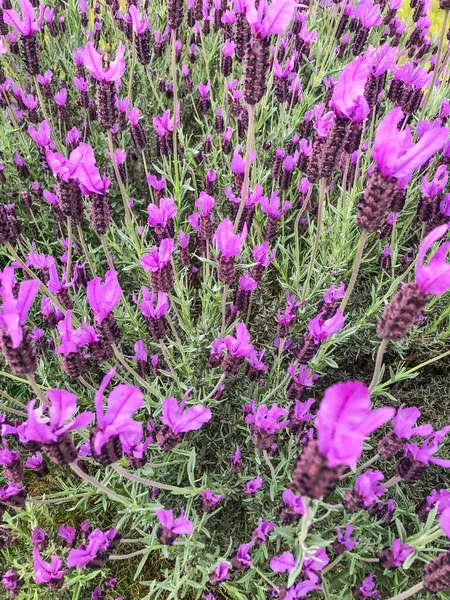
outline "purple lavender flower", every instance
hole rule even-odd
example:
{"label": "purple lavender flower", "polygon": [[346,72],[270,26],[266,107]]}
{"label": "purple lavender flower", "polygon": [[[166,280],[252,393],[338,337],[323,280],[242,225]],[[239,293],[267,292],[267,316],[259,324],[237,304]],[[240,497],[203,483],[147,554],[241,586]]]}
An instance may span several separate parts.
{"label": "purple lavender flower", "polygon": [[214,509],[214,507],[226,496],[222,495],[214,494],[212,490],[209,488],[201,493],[201,509],[205,512],[209,512]]}
{"label": "purple lavender flower", "polygon": [[80,569],[86,566],[91,566],[94,568],[102,567],[108,556],[108,550],[110,543],[110,536],[98,529],[96,529],[89,535],[87,545],[82,545],[75,549],[70,550],[67,559],[67,564],[69,568],[75,568]]}
{"label": "purple lavender flower", "polygon": [[265,521],[260,517],[258,521],[258,525],[252,533],[252,540],[256,546],[260,546],[261,544],[266,542],[268,538],[268,534],[275,529],[275,524],[271,522]]}
{"label": "purple lavender flower", "polygon": [[346,527],[344,533],[339,526],[337,529],[337,539],[332,546],[334,553],[341,554],[347,550],[349,551],[353,550],[357,542],[357,538],[350,539],[350,537],[354,531],[354,526],[350,522]]}
{"label": "purple lavender flower", "polygon": [[254,480],[247,481],[247,482],[244,488],[244,493],[246,496],[250,496],[257,492],[262,486],[263,484],[263,480],[261,476],[257,476]]}
{"label": "purple lavender flower", "polygon": [[380,555],[380,564],[383,568],[392,569],[400,567],[409,555],[415,551],[414,547],[404,544],[398,539],[394,539],[390,547],[384,547]]}
{"label": "purple lavender flower", "polygon": [[57,589],[61,587],[64,576],[67,572],[67,570],[62,570],[62,559],[55,555],[51,555],[51,561],[47,562],[43,560],[37,548],[34,548],[33,552],[34,568],[34,578],[37,584],[46,584],[51,589]]}
{"label": "purple lavender flower", "polygon": [[193,531],[193,525],[191,521],[182,515],[177,518],[174,518],[173,513],[171,509],[161,509],[155,510],[155,514],[160,524],[157,533],[158,538],[163,544],[172,545],[176,538],[180,535],[190,535]]}
{"label": "purple lavender flower", "polygon": [[120,384],[111,391],[108,398],[106,411],[103,410],[103,395],[115,373],[115,367],[105,375],[99,388],[95,395],[94,400],[96,410],[97,424],[91,431],[91,447],[92,453],[96,460],[102,464],[110,464],[120,458],[122,454],[122,446],[120,440],[122,435],[129,436],[133,434],[137,437],[142,438],[142,423],[132,420],[131,415],[142,407],[144,400],[141,392],[138,387],[124,384]]}
{"label": "purple lavender flower", "polygon": [[223,562],[219,562],[215,570],[209,574],[209,582],[212,586],[216,586],[230,578],[229,571],[229,565]]}

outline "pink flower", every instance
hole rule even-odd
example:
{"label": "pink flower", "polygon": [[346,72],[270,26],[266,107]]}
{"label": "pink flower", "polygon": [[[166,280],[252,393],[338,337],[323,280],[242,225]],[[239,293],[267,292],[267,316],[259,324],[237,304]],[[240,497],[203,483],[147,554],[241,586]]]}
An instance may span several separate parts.
{"label": "pink flower", "polygon": [[361,122],[366,118],[370,110],[364,95],[364,91],[370,68],[369,64],[364,57],[359,57],[346,65],[342,71],[335,86],[331,100],[329,104],[333,109],[338,117],[350,119],[356,122]]}
{"label": "pink flower", "polygon": [[173,512],[171,509],[158,509],[160,510],[155,510],[155,514],[159,521],[162,527],[168,530],[176,535],[190,535],[193,531],[193,526],[192,522],[183,516],[174,519]]}
{"label": "pink flower", "polygon": [[115,82],[120,80],[125,70],[126,65],[124,59],[125,47],[120,41],[116,53],[116,58],[105,70],[103,67],[102,57],[96,50],[92,42],[88,42],[84,49],[83,56],[84,64],[87,69],[96,80],[102,82]]}
{"label": "pink flower", "polygon": [[393,109],[383,118],[378,126],[375,136],[375,142],[372,150],[372,154],[382,175],[388,179],[397,178],[399,187],[404,188],[409,182],[414,172],[433,156],[435,152],[441,149],[447,140],[449,133],[447,128],[441,127],[428,131],[423,135],[419,142],[414,143],[409,125],[401,131],[396,128],[404,116],[402,109],[398,107]]}
{"label": "pink flower", "polygon": [[132,435],[142,438],[142,423],[132,420],[131,415],[142,407],[144,400],[141,392],[138,387],[125,384],[121,384],[114,388],[109,395],[105,413],[103,410],[103,395],[111,380],[115,373],[115,367],[105,375],[99,388],[95,395],[94,400],[97,418],[97,425],[98,429],[93,437],[92,442],[93,448],[96,453],[100,454],[102,448],[112,437],[125,435],[125,437]]}
{"label": "pink flower", "polygon": [[250,335],[244,323],[236,323],[236,337],[229,335],[223,338],[223,344],[231,355],[235,357],[244,357],[249,356],[254,349],[253,345],[250,342]]}
{"label": "pink flower", "polygon": [[277,420],[288,414],[288,410],[282,408],[275,404],[274,403],[269,410],[266,404],[262,404],[255,410],[253,410],[253,413],[246,416],[245,421],[248,424],[252,424],[259,429],[270,435],[276,431],[284,427],[289,423],[289,419],[281,421]]}
{"label": "pink flower", "polygon": [[41,4],[39,7],[39,16],[37,19],[32,5],[29,0],[17,0],[20,6],[22,19],[21,19],[16,11],[12,9],[5,10],[3,11],[5,23],[10,25],[19,33],[23,36],[30,36],[40,29],[43,17],[45,7]]}
{"label": "pink flower", "polygon": [[416,407],[409,407],[405,408],[403,404],[398,410],[396,415],[393,420],[393,432],[398,438],[406,440],[415,435],[420,436],[428,436],[433,430],[432,425],[426,424],[416,427],[414,427],[421,414],[420,410]]}
{"label": "pink flower", "polygon": [[286,31],[289,24],[293,18],[296,5],[294,0],[273,0],[268,6],[266,0],[261,0],[256,9],[255,0],[247,0],[245,8],[246,16],[248,22],[253,32],[257,33],[263,38],[273,34],[283,35]]}
{"label": "pink flower", "polygon": [[340,465],[355,466],[362,451],[365,438],[383,424],[393,418],[396,409],[390,407],[382,408],[372,411],[369,390],[363,383],[355,381],[335,384],[326,390],[318,411],[316,421],[320,453],[326,457],[329,468]]}
{"label": "pink flower", "polygon": [[438,248],[429,261],[427,265],[424,265],[425,255],[435,242],[441,239],[448,232],[448,225],[444,224],[432,230],[423,240],[418,253],[418,259],[416,269],[416,282],[421,292],[440,296],[450,289],[450,265],[446,260],[450,247],[450,242],[446,242]]}
{"label": "pink flower", "polygon": [[18,348],[22,342],[23,336],[23,327],[27,319],[29,311],[38,292],[40,286],[39,281],[33,280],[24,281],[20,283],[17,294],[13,294],[13,289],[16,284],[13,267],[6,267],[1,276],[2,285],[1,290],[1,295],[3,299],[3,303],[0,313],[0,327],[4,328],[10,337],[13,348]]}
{"label": "pink flower", "polygon": [[[143,299],[139,306],[142,313],[145,317],[156,319],[162,318],[168,310],[169,306],[168,299],[165,293],[159,291],[156,297],[153,292],[150,292],[146,286],[142,286],[141,290]],[[157,299],[156,305],[154,304]]]}
{"label": "pink flower", "polygon": [[334,285],[331,286],[327,291],[324,296],[324,302],[328,304],[332,303],[335,299],[336,300],[343,298],[345,294],[345,286],[343,282],[341,282],[338,288]]}
{"label": "pink flower", "polygon": [[147,224],[152,227],[156,227],[158,226],[165,227],[169,221],[175,217],[177,213],[177,209],[173,198],[161,198],[159,202],[159,206],[154,204],[149,204],[147,208],[148,216]]}
{"label": "pink flower", "polygon": [[159,248],[157,246],[153,246],[150,252],[141,258],[140,263],[146,272],[157,272],[170,264],[172,254],[174,250],[174,240],[171,238],[166,238],[161,241]]}
{"label": "pink flower", "polygon": [[431,434],[426,438],[421,447],[416,444],[405,444],[405,456],[410,456],[415,460],[420,462],[428,466],[430,463],[438,465],[444,468],[450,468],[450,460],[445,459],[435,458],[434,455],[439,449],[439,445],[445,436],[450,430],[450,425],[436,432]]}
{"label": "pink flower", "polygon": [[62,88],[62,89],[55,93],[54,96],[55,103],[59,106],[63,107],[66,103],[67,99],[67,90],[66,88]]}
{"label": "pink flower", "polygon": [[384,480],[384,474],[377,470],[369,470],[357,477],[354,488],[363,502],[365,507],[369,507],[379,497],[383,495],[385,491],[384,485],[377,482]]}
{"label": "pink flower", "polygon": [[195,203],[195,207],[199,210],[200,215],[203,217],[208,217],[214,207],[215,203],[214,198],[207,194],[206,192],[202,191],[199,196]]}
{"label": "pink flower", "polygon": [[322,311],[313,319],[309,322],[308,327],[309,332],[313,335],[315,344],[317,344],[327,339],[332,335],[342,329],[344,325],[344,318],[341,310],[337,310],[336,314],[332,317],[322,322],[322,318],[326,313],[326,311]]}
{"label": "pink flower", "polygon": [[269,246],[269,242],[263,242],[263,243],[255,247],[252,252],[253,259],[259,264],[265,268],[272,262],[275,257],[275,249],[270,253]]}
{"label": "pink flower", "polygon": [[136,127],[138,124],[140,117],[140,113],[139,108],[135,107],[127,113],[127,116],[130,123],[131,127]]}
{"label": "pink flower", "polygon": [[339,526],[337,529],[337,542],[343,545],[347,550],[352,551],[355,546],[357,542],[357,537],[351,540],[350,537],[354,530],[354,526],[349,522],[346,527],[344,534]]}
{"label": "pink flower", "polygon": [[247,481],[247,482],[244,488],[244,494],[248,496],[253,494],[261,488],[263,484],[263,480],[261,476],[257,476],[254,480]]}
{"label": "pink flower", "polygon": [[98,168],[96,166],[96,161],[93,149],[90,145],[82,143],[70,153],[70,161],[74,168],[73,177],[78,178],[82,192],[87,195],[92,194],[104,194],[107,190],[111,182],[107,177],[101,178]]}
{"label": "pink flower", "polygon": [[106,316],[110,313],[120,300],[122,296],[122,291],[118,282],[118,273],[114,270],[107,270],[103,284],[102,278],[98,277],[88,282],[86,292],[88,302],[95,315],[97,322],[101,323]]}
{"label": "pink flower", "polygon": [[37,131],[33,126],[29,126],[27,130],[29,134],[35,142],[39,147],[45,149],[46,147],[53,148],[53,143],[51,139],[51,131],[48,122],[44,120],[39,124],[39,128]]}
{"label": "pink flower", "polygon": [[290,374],[294,382],[305,387],[313,387],[314,381],[318,378],[318,374],[311,375],[311,369],[308,367],[302,364],[299,365],[299,376],[296,375],[296,364],[294,363],[289,366],[287,370],[288,374]]}
{"label": "pink flower", "polygon": [[145,31],[149,30],[149,21],[147,15],[144,10],[144,18],[142,19],[140,14],[138,10],[135,5],[130,5],[128,10],[133,26],[135,32],[140,35],[144,33]]}
{"label": "pink flower", "polygon": [[173,397],[169,397],[165,399],[162,405],[162,415],[160,419],[163,424],[168,426],[175,434],[182,433],[199,429],[212,418],[211,410],[206,406],[199,404],[185,409],[184,407],[187,396],[192,389],[191,387],[184,395],[182,401],[179,406],[177,400]]}
{"label": "pink flower", "polygon": [[60,436],[67,432],[87,427],[91,422],[94,414],[90,411],[80,413],[70,422],[68,422],[73,416],[77,408],[77,396],[64,390],[56,389],[48,389],[45,396],[50,403],[48,410],[48,416],[46,415],[47,407],[43,406],[35,408],[36,400],[30,401],[27,405],[27,412],[28,418],[18,429],[19,437],[23,442],[32,441],[40,442],[44,444],[49,444],[57,441]]}
{"label": "pink flower", "polygon": [[213,242],[216,247],[218,247],[224,257],[229,258],[236,256],[241,251],[243,243],[247,235],[247,226],[245,223],[241,235],[233,234],[233,223],[228,219],[224,219],[219,225],[213,237]]}
{"label": "pink flower", "polygon": [[107,532],[103,532],[96,528],[89,536],[87,545],[82,545],[79,547],[70,551],[67,558],[67,566],[70,568],[77,567],[75,568],[80,569],[87,565],[96,559],[97,555],[100,551],[107,551],[110,541],[110,539]]}
{"label": "pink flower", "polygon": [[260,203],[261,210],[268,215],[273,218],[279,218],[284,215],[286,211],[290,208],[290,202],[286,201],[281,207],[281,201],[278,195],[278,190],[275,190],[271,195],[269,200],[267,196],[262,196]]}
{"label": "pink flower", "polygon": [[285,490],[282,495],[282,499],[285,505],[286,505],[296,514],[303,515],[305,510],[304,504],[302,496],[296,496],[292,490]]}
{"label": "pink flower", "polygon": [[33,550],[34,570],[34,579],[37,584],[46,584],[63,578],[67,571],[61,569],[62,565],[62,559],[55,555],[52,555],[50,562],[44,561],[41,557],[38,549],[36,546]]}

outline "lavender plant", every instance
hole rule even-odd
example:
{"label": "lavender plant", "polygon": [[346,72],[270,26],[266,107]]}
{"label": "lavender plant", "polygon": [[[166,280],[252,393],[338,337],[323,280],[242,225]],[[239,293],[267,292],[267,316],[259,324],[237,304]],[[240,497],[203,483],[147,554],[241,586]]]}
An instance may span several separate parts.
{"label": "lavender plant", "polygon": [[55,7],[32,0],[3,0],[0,9],[0,189],[0,347],[3,359],[0,375],[0,572],[3,597],[107,600],[317,598],[391,599],[447,597],[450,589],[450,492],[446,483],[448,419],[430,394],[410,393],[413,379],[434,385],[433,365],[444,365],[443,393],[448,395],[450,265],[448,261],[450,132],[448,0],[440,0],[441,29],[433,38],[430,2],[412,0],[406,22],[398,2],[258,0],[169,0],[165,3],[71,0]]}

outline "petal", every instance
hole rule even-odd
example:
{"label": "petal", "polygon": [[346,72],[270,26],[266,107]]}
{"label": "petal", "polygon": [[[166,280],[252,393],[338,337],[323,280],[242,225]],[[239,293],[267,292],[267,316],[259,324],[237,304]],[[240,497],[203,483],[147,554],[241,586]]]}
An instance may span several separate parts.
{"label": "petal", "polygon": [[76,395],[61,389],[49,389],[46,393],[46,397],[51,403],[49,410],[52,428],[56,429],[62,426],[64,422],[70,419],[75,411],[77,406],[77,397]]}
{"label": "petal", "polygon": [[108,400],[108,407],[104,416],[104,421],[106,425],[111,425],[120,426],[121,423],[128,418],[142,406],[143,402],[143,395],[138,387],[125,384],[119,384],[110,394]]}

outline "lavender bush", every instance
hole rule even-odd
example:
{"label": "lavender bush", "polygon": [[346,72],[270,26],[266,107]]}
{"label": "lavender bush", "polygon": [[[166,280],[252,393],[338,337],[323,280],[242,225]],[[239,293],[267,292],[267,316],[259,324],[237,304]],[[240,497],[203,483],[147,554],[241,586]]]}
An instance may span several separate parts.
{"label": "lavender bush", "polygon": [[430,397],[407,392],[415,377],[434,378],[429,365],[448,364],[450,266],[448,255],[450,134],[448,0],[440,0],[441,32],[432,37],[429,1],[411,0],[408,21],[401,21],[399,0],[296,3],[292,0],[169,0],[165,3],[73,0],[47,7],[37,0],[3,0],[0,9],[0,190],[1,277],[0,346],[4,361],[0,375],[0,541],[2,598],[132,599],[367,599],[446,598],[450,590],[450,491],[445,487],[447,420],[440,410],[429,412]]}

